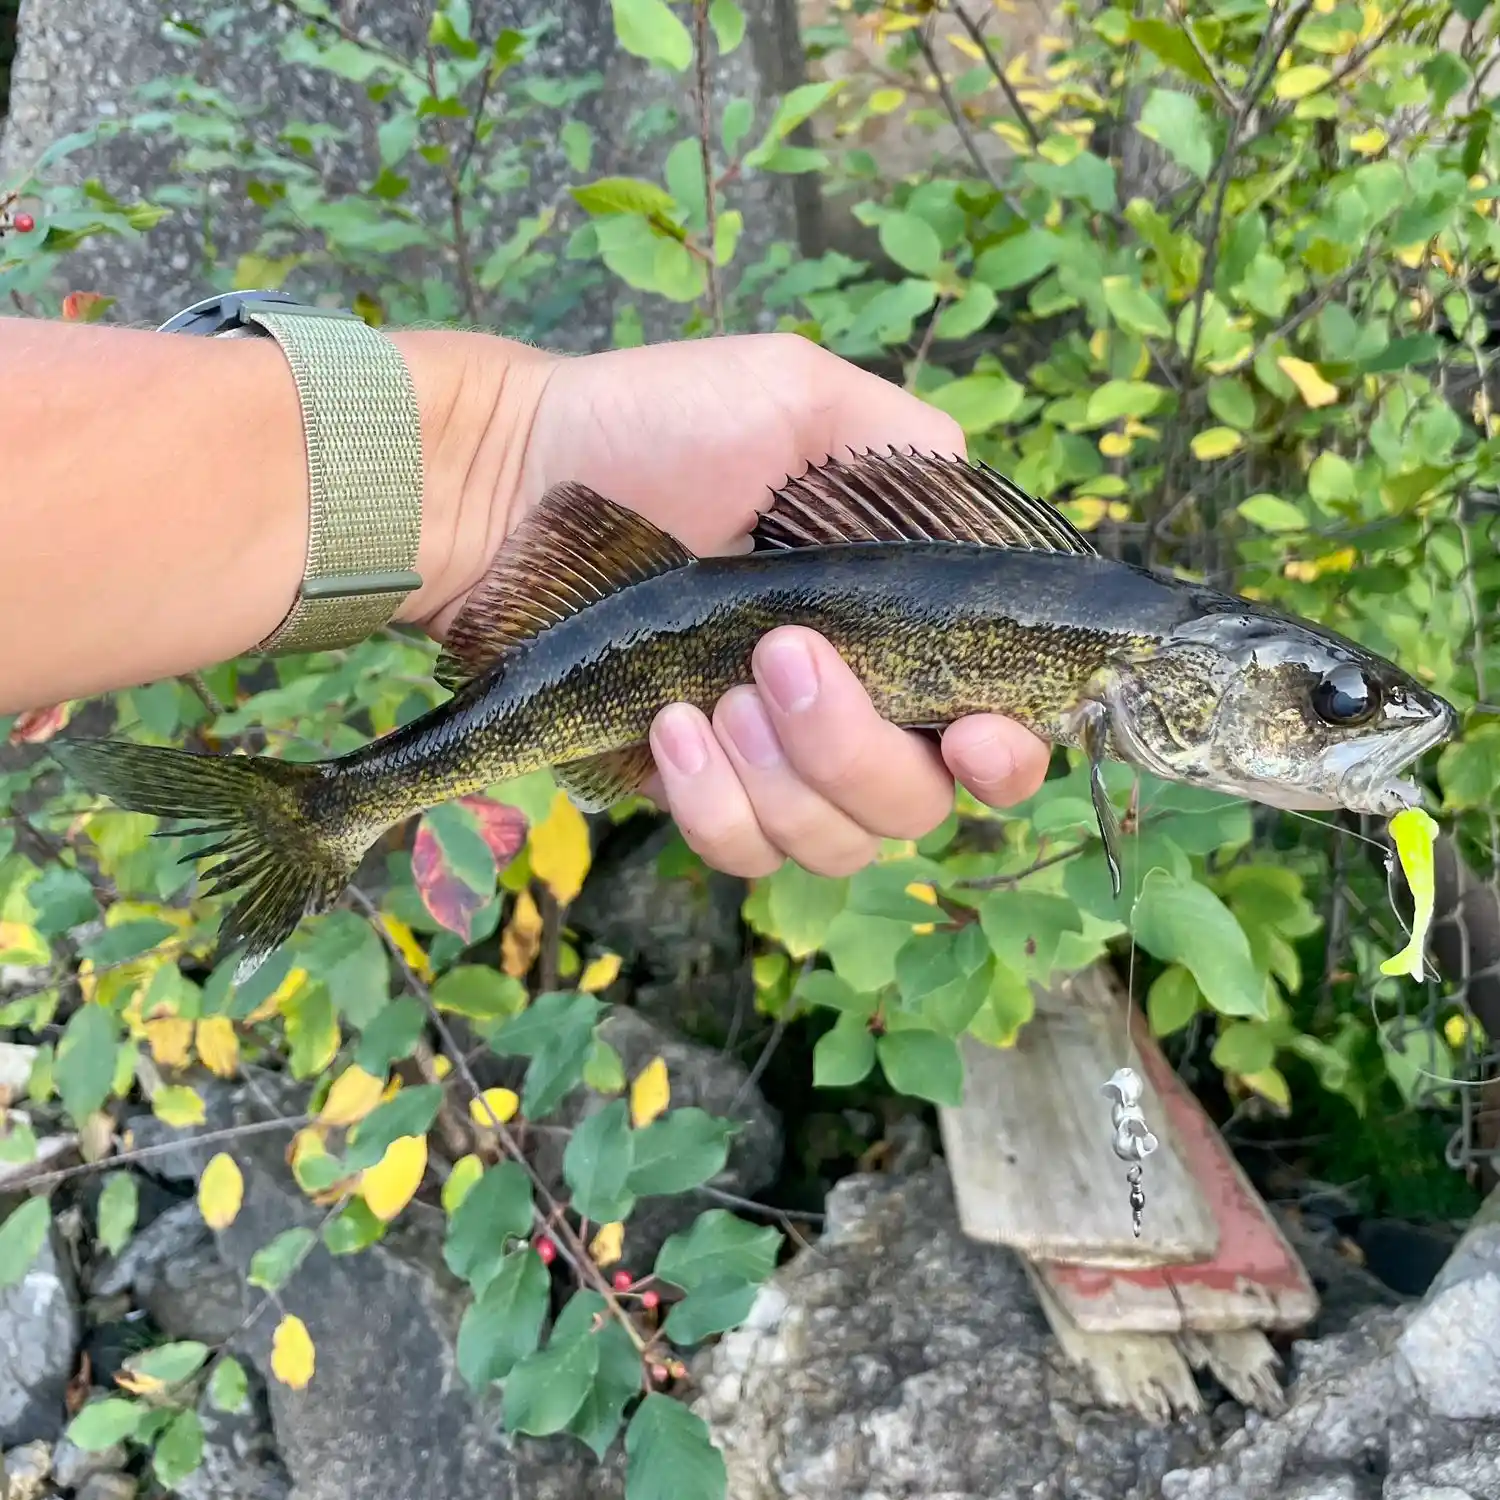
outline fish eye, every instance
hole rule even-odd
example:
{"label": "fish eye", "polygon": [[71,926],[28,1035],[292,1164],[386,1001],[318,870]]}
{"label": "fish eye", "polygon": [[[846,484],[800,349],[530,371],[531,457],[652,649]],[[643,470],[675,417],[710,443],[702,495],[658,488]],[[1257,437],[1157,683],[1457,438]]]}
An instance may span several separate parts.
{"label": "fish eye", "polygon": [[1377,687],[1357,666],[1345,665],[1336,668],[1323,677],[1312,689],[1311,704],[1314,711],[1325,723],[1339,727],[1352,727],[1371,719],[1380,701]]}

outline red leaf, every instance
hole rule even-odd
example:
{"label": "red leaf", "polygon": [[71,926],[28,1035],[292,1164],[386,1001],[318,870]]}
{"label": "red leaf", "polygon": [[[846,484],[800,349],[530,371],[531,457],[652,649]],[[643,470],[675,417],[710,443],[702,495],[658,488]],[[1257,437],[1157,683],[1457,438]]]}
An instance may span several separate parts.
{"label": "red leaf", "polygon": [[435,921],[467,941],[472,937],[474,917],[487,903],[488,898],[473,889],[453,872],[446,861],[442,846],[425,817],[419,824],[412,852],[413,876],[424,905]]}
{"label": "red leaf", "polygon": [[26,711],[16,718],[9,735],[9,743],[14,745],[42,743],[50,739],[66,725],[71,715],[72,703],[63,703],[54,706]]}
{"label": "red leaf", "polygon": [[61,311],[64,320],[91,323],[99,320],[114,303],[116,299],[94,292],[73,292],[65,296],[62,302]]}
{"label": "red leaf", "polygon": [[458,799],[475,817],[479,831],[494,855],[497,868],[502,869],[512,860],[524,845],[527,837],[527,821],[523,811],[481,795],[472,795]]}

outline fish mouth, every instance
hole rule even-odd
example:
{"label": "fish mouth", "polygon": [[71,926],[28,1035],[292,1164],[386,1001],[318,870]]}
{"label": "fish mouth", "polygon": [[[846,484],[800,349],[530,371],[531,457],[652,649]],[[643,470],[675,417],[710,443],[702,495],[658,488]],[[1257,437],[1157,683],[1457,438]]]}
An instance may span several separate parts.
{"label": "fish mouth", "polygon": [[[1424,793],[1416,780],[1397,774],[1438,744],[1450,738],[1457,726],[1456,712],[1444,702],[1431,719],[1381,737],[1338,777],[1334,795],[1338,805],[1352,812],[1387,817],[1422,803]],[[1337,750],[1329,759],[1340,758]]]}

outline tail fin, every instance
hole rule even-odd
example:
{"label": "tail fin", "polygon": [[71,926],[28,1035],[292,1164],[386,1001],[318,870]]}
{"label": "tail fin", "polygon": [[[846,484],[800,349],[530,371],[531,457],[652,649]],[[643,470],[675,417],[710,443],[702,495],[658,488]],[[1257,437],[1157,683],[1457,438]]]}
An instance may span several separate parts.
{"label": "tail fin", "polygon": [[191,823],[183,832],[223,835],[217,842],[192,857],[219,856],[208,876],[208,890],[216,893],[244,887],[244,895],[225,917],[219,944],[220,957],[242,948],[234,978],[242,983],[292,934],[302,917],[329,909],[351,880],[364,850],[356,841],[338,837],[318,794],[330,785],[328,765],[285,762],[273,758],[207,755],[118,741],[57,738],[47,747],[55,760],[81,784],[124,809]]}

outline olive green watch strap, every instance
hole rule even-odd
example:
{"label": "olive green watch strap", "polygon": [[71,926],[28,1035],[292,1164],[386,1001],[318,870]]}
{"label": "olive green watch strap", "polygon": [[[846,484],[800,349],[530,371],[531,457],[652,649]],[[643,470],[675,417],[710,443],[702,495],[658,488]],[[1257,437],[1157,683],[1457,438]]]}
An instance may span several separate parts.
{"label": "olive green watch strap", "polygon": [[243,321],[257,325],[277,341],[291,368],[302,408],[310,494],[310,530],[303,580],[291,611],[258,649],[279,654],[335,649],[358,643],[390,621],[408,595],[423,584],[416,568],[422,523],[423,475],[420,415],[410,374],[397,346],[354,314],[282,302],[244,307]]}

